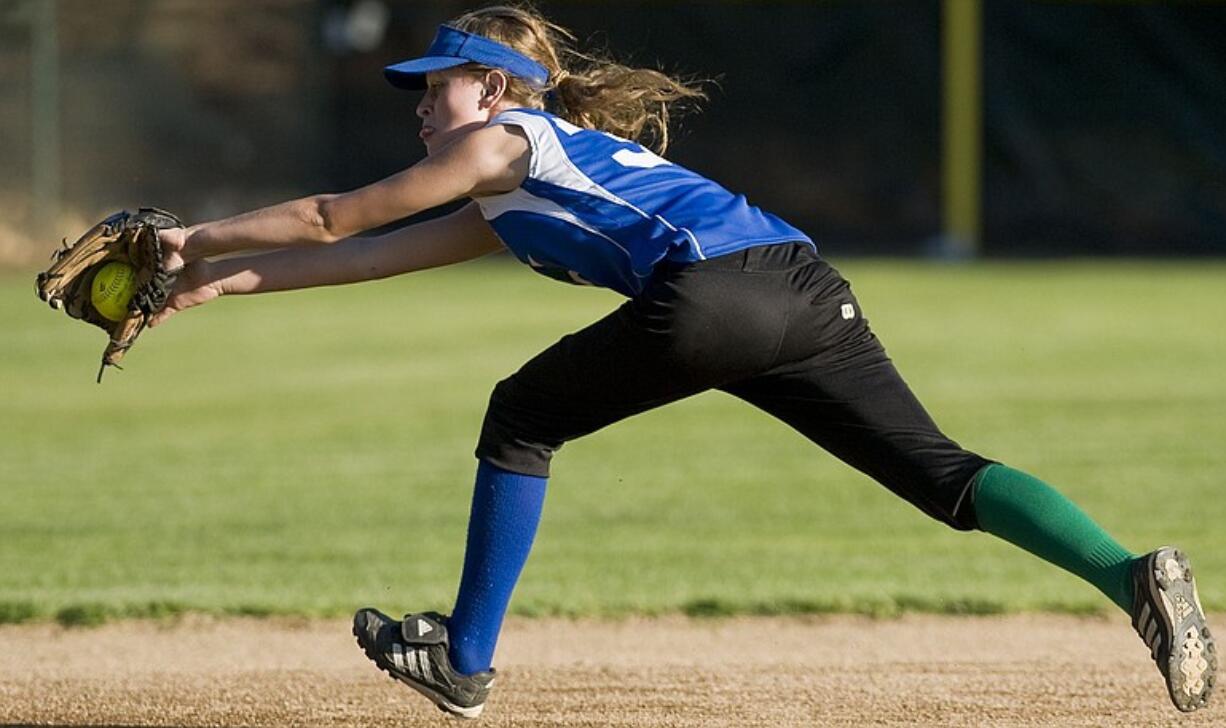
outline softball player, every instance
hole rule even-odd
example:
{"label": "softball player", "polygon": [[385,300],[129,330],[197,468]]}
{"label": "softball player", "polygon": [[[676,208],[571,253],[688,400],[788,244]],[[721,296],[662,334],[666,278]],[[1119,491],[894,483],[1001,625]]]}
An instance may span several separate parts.
{"label": "softball player", "polygon": [[[493,389],[477,448],[478,465],[463,570],[453,614],[418,613],[397,621],[371,608],[356,612],[353,628],[359,644],[378,667],[432,699],[443,711],[466,717],[479,716],[494,680],[491,658],[511,593],[529,553],[540,516],[551,459],[562,444],[629,416],[710,389],[720,389],[766,411],[935,518],[958,530],[985,530],[1085,579],[1127,612],[1155,658],[1176,708],[1189,712],[1207,704],[1217,663],[1187,558],[1169,546],[1139,557],[1123,548],[1078,508],[1042,481],[962,448],[939,430],[892,365],[847,283],[804,233],[706,178],[669,162],[633,140],[651,136],[667,147],[667,105],[702,93],[656,71],[628,68],[569,52],[567,32],[525,7],[490,7],[467,14],[440,28],[425,56],[387,67],[386,76],[397,88],[426,89],[417,109],[428,158],[396,175],[347,194],[319,195],[165,234],[172,265],[190,262],[167,308],[153,323],[216,297],[373,279],[467,260],[505,247],[536,271],[568,282],[608,287],[629,299],[606,317],[559,340]],[[354,238],[355,234],[464,197],[473,201],[453,214],[378,237]],[[266,254],[209,261],[210,255],[260,248],[279,248]]]}

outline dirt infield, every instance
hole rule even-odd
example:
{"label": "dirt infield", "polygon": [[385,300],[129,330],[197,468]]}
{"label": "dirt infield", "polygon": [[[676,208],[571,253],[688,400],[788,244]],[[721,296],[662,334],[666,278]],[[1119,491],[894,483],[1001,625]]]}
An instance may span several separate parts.
{"label": "dirt infield", "polygon": [[[1172,709],[1144,647],[1124,621],[1045,616],[980,618],[911,617],[881,621],[852,617],[768,619],[577,621],[509,621],[497,660],[502,673],[479,726],[787,726],[942,725],[1198,726],[1226,724],[1226,712],[1217,704],[1189,718]],[[403,726],[456,724],[415,694],[375,670],[352,642],[347,622],[188,618],[173,624],[125,623],[94,629],[65,629],[50,625],[0,627],[0,726],[31,724],[109,726]]]}

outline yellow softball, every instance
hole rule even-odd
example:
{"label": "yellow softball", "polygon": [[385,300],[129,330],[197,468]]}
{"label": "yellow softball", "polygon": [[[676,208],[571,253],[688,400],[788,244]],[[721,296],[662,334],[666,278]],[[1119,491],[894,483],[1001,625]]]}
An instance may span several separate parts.
{"label": "yellow softball", "polygon": [[135,270],[125,262],[113,261],[103,266],[94,277],[91,287],[91,301],[98,313],[110,321],[121,321],[127,314],[129,302],[136,289]]}

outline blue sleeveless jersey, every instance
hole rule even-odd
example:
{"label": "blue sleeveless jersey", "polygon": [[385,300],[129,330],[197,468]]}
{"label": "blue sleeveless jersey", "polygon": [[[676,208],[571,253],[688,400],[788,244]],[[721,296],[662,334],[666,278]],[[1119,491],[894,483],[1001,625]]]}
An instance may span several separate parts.
{"label": "blue sleeveless jersey", "polygon": [[665,160],[637,144],[603,132],[582,129],[548,112],[517,108],[497,115],[490,123],[512,125],[523,129],[532,148],[528,174],[521,186],[505,194],[474,198],[486,219],[515,256],[543,274],[572,283],[602,286],[632,297],[640,292],[661,261],[693,262],[756,246],[789,241],[813,243],[805,234],[704,177]]}

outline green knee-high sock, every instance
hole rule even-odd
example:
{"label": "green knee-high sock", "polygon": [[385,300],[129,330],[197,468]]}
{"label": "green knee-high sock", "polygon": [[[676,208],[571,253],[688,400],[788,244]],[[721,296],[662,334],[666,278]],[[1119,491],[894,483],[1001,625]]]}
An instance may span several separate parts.
{"label": "green knee-high sock", "polygon": [[978,522],[982,529],[1074,574],[1093,584],[1126,612],[1131,612],[1133,596],[1130,567],[1135,555],[1123,548],[1076,505],[1039,479],[1000,464],[992,464],[977,474],[973,501]]}

